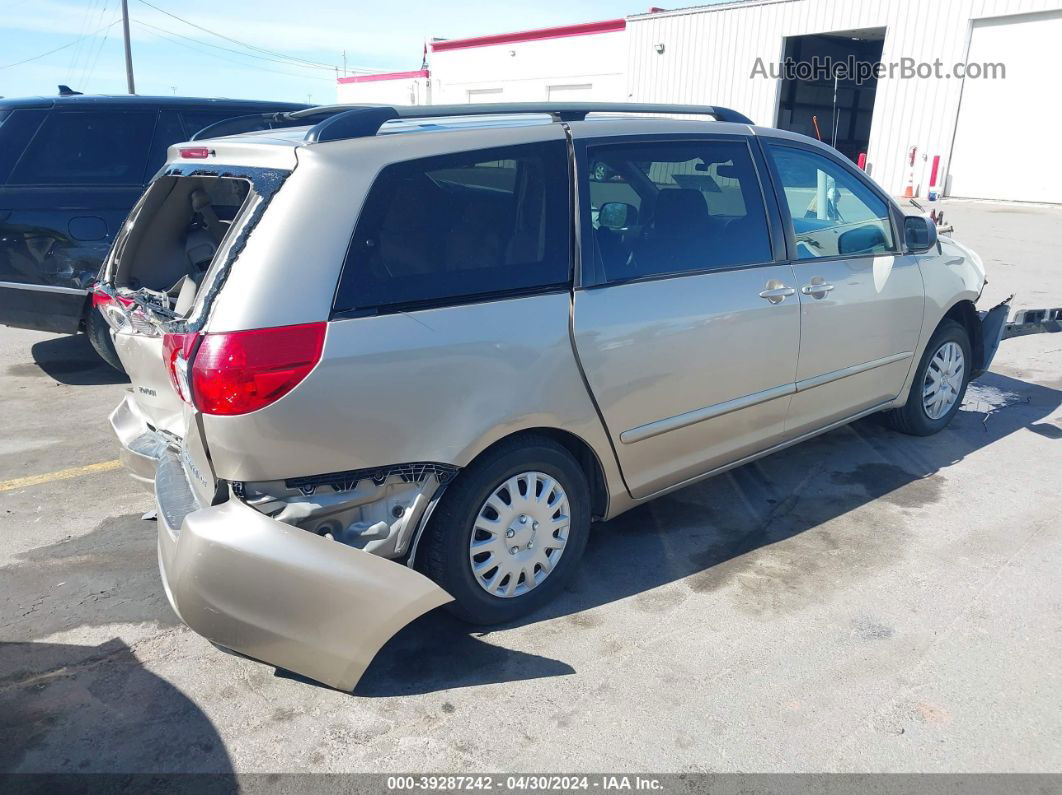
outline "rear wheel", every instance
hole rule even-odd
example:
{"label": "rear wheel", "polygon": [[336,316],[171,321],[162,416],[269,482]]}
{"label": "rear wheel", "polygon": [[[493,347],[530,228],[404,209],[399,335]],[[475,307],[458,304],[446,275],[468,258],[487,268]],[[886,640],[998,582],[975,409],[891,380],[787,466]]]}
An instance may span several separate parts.
{"label": "rear wheel", "polygon": [[926,348],[917,370],[905,405],[888,413],[886,419],[892,427],[906,434],[925,436],[937,433],[948,425],[960,408],[970,378],[972,359],[970,342],[966,330],[957,322],[947,319],[937,329]]}
{"label": "rear wheel", "polygon": [[91,307],[86,318],[86,332],[92,346],[103,360],[117,371],[124,374],[125,370],[116,352],[107,322],[95,307]]}
{"label": "rear wheel", "polygon": [[476,624],[491,624],[509,621],[533,611],[555,597],[573,577],[586,543],[590,522],[589,488],[585,475],[569,451],[546,437],[517,438],[489,451],[469,466],[447,490],[432,518],[423,541],[426,573],[456,599],[448,608],[461,619]]}

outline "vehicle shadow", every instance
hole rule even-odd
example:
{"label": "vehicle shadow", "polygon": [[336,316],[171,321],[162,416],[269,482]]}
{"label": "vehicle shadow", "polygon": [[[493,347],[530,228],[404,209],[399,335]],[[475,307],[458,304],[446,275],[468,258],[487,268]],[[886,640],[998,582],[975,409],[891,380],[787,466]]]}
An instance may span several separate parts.
{"label": "vehicle shadow", "polygon": [[[655,500],[594,528],[577,576],[568,590],[548,606],[522,620],[492,630],[511,628],[576,614],[619,600],[634,597],[640,610],[660,613],[685,597],[660,587],[682,581],[690,593],[713,592],[742,577],[746,610],[767,612],[824,599],[823,589],[842,588],[905,555],[904,517],[943,498],[945,490],[959,487],[948,482],[949,466],[1025,427],[1048,438],[1058,439],[1056,425],[1042,422],[1062,404],[1062,391],[990,373],[971,386],[964,406],[948,429],[933,437],[910,437],[889,430],[878,418],[869,418]],[[473,633],[439,609],[400,633],[378,654],[356,695],[393,694],[451,687],[462,678],[465,656],[454,653]],[[877,500],[885,502],[894,521],[873,520],[827,531],[822,526]],[[801,549],[783,565],[757,566],[755,550],[801,535]],[[416,660],[412,668],[400,664],[404,659]],[[828,565],[829,577],[815,576]]]}
{"label": "vehicle shadow", "polygon": [[[128,646],[117,638],[95,647],[47,643],[0,643],[0,773],[64,774],[51,784],[84,788],[85,780],[66,779],[66,774],[198,771],[213,773],[233,773],[229,756],[215,728],[194,702],[169,683],[145,669]],[[23,781],[30,791],[50,789],[50,776]],[[20,788],[17,778],[7,784]]]}
{"label": "vehicle shadow", "polygon": [[407,696],[457,688],[569,675],[576,671],[567,663],[542,656],[513,650],[494,645],[442,610],[436,610],[411,623],[397,633],[375,657],[354,691],[354,695],[370,697]]}
{"label": "vehicle shadow", "polygon": [[[117,371],[102,360],[93,348],[86,334],[60,335],[32,344],[31,354],[39,372],[63,384],[79,386],[129,383],[128,376]],[[14,365],[21,368],[17,375],[32,375],[33,364]]]}

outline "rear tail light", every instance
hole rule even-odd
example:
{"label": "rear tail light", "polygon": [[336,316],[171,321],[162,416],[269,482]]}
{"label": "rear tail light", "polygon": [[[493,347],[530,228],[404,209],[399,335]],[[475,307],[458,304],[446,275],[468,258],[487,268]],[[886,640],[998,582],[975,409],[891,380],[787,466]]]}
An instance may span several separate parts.
{"label": "rear tail light", "polygon": [[[167,348],[167,362],[175,388],[184,399],[192,399],[197,407],[206,414],[237,415],[251,412],[271,404],[295,388],[313,369],[321,358],[327,324],[322,322],[284,327],[202,335],[197,350],[195,335],[166,335],[166,341],[175,338]],[[190,379],[180,382],[181,360],[192,361]]]}
{"label": "rear tail light", "polygon": [[163,357],[171,383],[175,391],[181,399],[187,402],[192,402],[192,397],[189,374],[189,366],[194,356],[199,335],[195,333],[166,333],[163,338]]}
{"label": "rear tail light", "polygon": [[136,302],[131,299],[106,292],[98,284],[93,287],[91,295],[93,308],[97,309],[111,328],[120,331],[128,328],[131,322],[130,315]]}

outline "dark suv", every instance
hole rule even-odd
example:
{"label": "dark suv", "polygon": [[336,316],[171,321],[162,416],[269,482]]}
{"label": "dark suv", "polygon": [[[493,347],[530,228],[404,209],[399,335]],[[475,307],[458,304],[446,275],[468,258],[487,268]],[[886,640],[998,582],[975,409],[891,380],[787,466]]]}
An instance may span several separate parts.
{"label": "dark suv", "polygon": [[198,131],[223,120],[239,116],[306,107],[300,104],[178,97],[104,96],[72,96],[0,99],[0,324],[62,333],[89,332],[94,346],[111,364],[120,367],[102,319],[92,309],[88,291],[120,225],[156,171],[164,164],[168,145],[190,138]]}

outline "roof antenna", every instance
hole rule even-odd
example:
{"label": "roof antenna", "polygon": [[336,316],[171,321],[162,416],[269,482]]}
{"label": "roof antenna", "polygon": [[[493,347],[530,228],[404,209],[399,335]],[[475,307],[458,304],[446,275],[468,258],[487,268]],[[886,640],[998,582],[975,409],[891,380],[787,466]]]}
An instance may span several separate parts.
{"label": "roof antenna", "polygon": [[68,85],[58,84],[59,96],[72,96],[83,95],[83,92],[76,91],[67,86]]}

